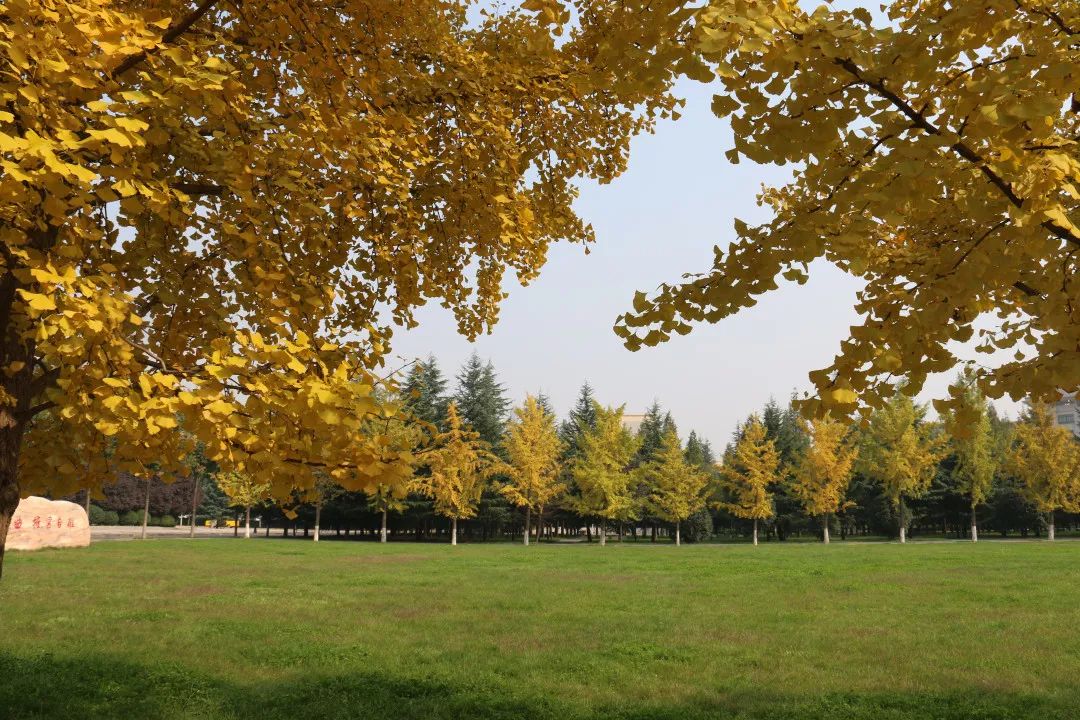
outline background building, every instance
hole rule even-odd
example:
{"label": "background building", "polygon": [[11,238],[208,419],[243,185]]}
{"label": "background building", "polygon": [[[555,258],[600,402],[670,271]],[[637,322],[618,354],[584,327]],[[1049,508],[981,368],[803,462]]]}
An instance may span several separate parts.
{"label": "background building", "polygon": [[1080,402],[1077,398],[1077,392],[1063,393],[1062,397],[1053,407],[1053,413],[1057,424],[1068,429],[1076,436],[1080,439]]}

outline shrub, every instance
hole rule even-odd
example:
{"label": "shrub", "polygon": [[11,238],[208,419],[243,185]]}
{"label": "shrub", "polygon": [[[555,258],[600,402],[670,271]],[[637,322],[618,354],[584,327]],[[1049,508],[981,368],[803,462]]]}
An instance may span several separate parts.
{"label": "shrub", "polygon": [[109,510],[105,510],[95,505],[91,504],[89,512],[89,521],[91,525],[115,525],[119,524],[119,516],[117,512]]}
{"label": "shrub", "polygon": [[143,514],[141,511],[132,510],[122,513],[119,517],[119,524],[126,526],[138,526],[142,524]]}
{"label": "shrub", "polygon": [[711,513],[706,509],[702,508],[690,516],[687,520],[682,523],[681,534],[684,541],[690,543],[705,541],[709,539],[713,533],[713,522]]}
{"label": "shrub", "polygon": [[176,518],[170,515],[165,515],[158,518],[156,524],[161,527],[174,527],[178,524]]}

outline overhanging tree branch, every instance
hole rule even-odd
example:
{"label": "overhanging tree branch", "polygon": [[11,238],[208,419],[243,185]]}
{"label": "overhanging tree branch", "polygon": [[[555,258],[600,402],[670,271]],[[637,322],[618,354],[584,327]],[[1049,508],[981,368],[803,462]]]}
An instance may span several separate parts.
{"label": "overhanging tree branch", "polygon": [[[835,63],[891,104],[909,119],[915,126],[932,135],[939,136],[943,134],[941,129],[928,120],[922,112],[918,111],[908,102],[886,86],[883,78],[872,80],[864,76],[862,70],[849,58],[836,58]],[[996,173],[974,149],[959,139],[949,146],[956,154],[975,165],[990,182],[1017,208],[1023,208],[1024,199],[1015,193],[1010,183]],[[1080,246],[1080,238],[1067,228],[1059,225],[1053,221],[1047,220],[1040,224],[1053,235],[1067,242]]]}
{"label": "overhanging tree branch", "polygon": [[[170,26],[161,38],[161,45],[170,44],[183,34],[196,22],[217,4],[220,0],[203,0],[192,12],[177,23]],[[115,79],[142,63],[154,49],[141,51],[128,57],[115,68],[110,74],[110,79]]]}

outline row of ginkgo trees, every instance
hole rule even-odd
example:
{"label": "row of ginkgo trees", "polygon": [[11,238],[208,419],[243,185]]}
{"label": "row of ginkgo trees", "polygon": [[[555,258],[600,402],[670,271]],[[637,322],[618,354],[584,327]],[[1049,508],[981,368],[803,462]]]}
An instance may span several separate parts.
{"label": "row of ginkgo trees", "polygon": [[[537,516],[537,526],[542,527],[544,510],[555,502],[603,525],[613,521],[633,519],[643,510],[675,525],[675,544],[681,543],[680,523],[704,505],[710,482],[708,474],[688,463],[674,428],[667,431],[653,459],[635,468],[630,468],[640,440],[622,425],[622,409],[595,407],[595,422],[582,433],[578,454],[566,465],[562,464],[563,450],[554,415],[534,396],[528,396],[522,406],[514,410],[503,445],[506,460],[500,459],[478,435],[463,425],[454,403],[448,407],[446,432],[440,433],[425,460],[427,472],[417,477],[413,490],[433,498],[436,512],[451,519],[451,544],[456,544],[457,520],[475,517],[484,488],[494,481],[507,500],[525,511],[524,545],[529,543],[533,514]],[[600,532],[600,544],[605,544],[607,532]]]}
{"label": "row of ginkgo trees", "polygon": [[[508,423],[500,454],[464,423],[454,403],[449,404],[444,432],[438,433],[421,455],[423,465],[410,486],[377,485],[368,491],[370,506],[382,515],[381,541],[386,543],[387,513],[402,510],[406,494],[413,491],[433,499],[435,512],[451,520],[451,543],[456,545],[458,521],[476,517],[483,492],[492,485],[525,514],[524,544],[528,545],[534,514],[541,529],[545,510],[556,504],[600,525],[600,545],[605,545],[607,524],[637,520],[645,513],[673,524],[675,544],[681,544],[681,523],[703,507],[711,506],[752,521],[754,545],[758,544],[758,524],[775,514],[773,491],[784,482],[809,516],[821,519],[823,540],[828,544],[831,517],[853,505],[845,496],[855,471],[879,484],[899,520],[899,542],[906,542],[907,502],[928,492],[941,459],[952,454],[956,464],[953,473],[971,504],[971,540],[979,539],[975,508],[985,501],[996,471],[1004,466],[1018,479],[1026,500],[1048,517],[1048,538],[1054,539],[1053,513],[1057,510],[1080,511],[1080,445],[1067,430],[1055,425],[1047,408],[1036,406],[1017,424],[1004,447],[994,446],[986,401],[967,377],[952,390],[955,401],[937,424],[925,421],[926,410],[901,393],[870,415],[863,428],[829,418],[802,423],[809,444],[790,467],[785,467],[775,444],[756,414],[741,427],[715,473],[689,462],[673,425],[665,428],[658,448],[643,462],[635,463],[642,440],[623,425],[622,408],[593,406],[594,416],[578,437],[577,452],[567,460],[554,415],[543,401],[529,395]],[[217,476],[222,488],[244,511],[268,498],[269,487],[237,473]],[[401,444],[419,444],[419,429],[398,422],[390,431]],[[300,498],[320,505],[323,496]]]}
{"label": "row of ginkgo trees", "polygon": [[823,542],[829,543],[830,517],[852,505],[845,496],[855,471],[879,485],[898,519],[900,543],[906,542],[909,501],[922,496],[930,489],[941,460],[950,454],[955,460],[954,477],[970,504],[971,519],[970,540],[978,541],[977,507],[986,500],[996,473],[1001,469],[1017,478],[1023,498],[1047,518],[1048,539],[1053,540],[1055,511],[1080,512],[1080,444],[1068,430],[1055,424],[1049,407],[1033,404],[1002,444],[996,440],[990,428],[989,406],[967,374],[951,390],[954,401],[936,424],[925,420],[926,409],[901,392],[872,414],[861,428],[828,418],[803,424],[810,445],[790,468],[783,468],[778,451],[755,415],[737,432],[737,441],[725,454],[721,477],[730,499],[719,504],[737,516],[754,521],[753,542],[757,544],[757,522],[773,517],[774,505],[770,489],[786,481],[808,515],[821,518]]}

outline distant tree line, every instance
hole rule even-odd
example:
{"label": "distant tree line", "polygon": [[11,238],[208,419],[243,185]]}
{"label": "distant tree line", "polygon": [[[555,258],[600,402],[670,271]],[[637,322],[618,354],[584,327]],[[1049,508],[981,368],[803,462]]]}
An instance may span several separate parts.
{"label": "distant tree line", "polygon": [[331,535],[376,539],[469,540],[576,538],[606,543],[608,537],[696,542],[717,538],[783,541],[796,537],[838,538],[927,535],[977,539],[979,532],[1010,536],[1048,536],[1080,526],[1080,443],[1053,422],[1045,408],[1033,407],[1015,422],[999,417],[968,375],[961,375],[952,392],[957,402],[936,421],[927,420],[927,409],[901,393],[859,425],[828,419],[808,423],[791,405],[771,401],[740,423],[721,454],[693,430],[682,440],[675,419],[655,401],[634,433],[623,422],[623,408],[600,406],[586,382],[567,416],[559,423],[546,396],[530,395],[514,409],[492,365],[473,354],[459,370],[452,388],[433,356],[414,364],[401,383],[400,398],[416,422],[398,427],[419,450],[414,482],[408,488],[378,487],[369,492],[346,492],[327,480],[285,508],[268,500],[269,487],[235,474],[220,477],[210,465],[195,462],[192,476],[172,483],[121,476],[97,504],[120,514],[141,509],[148,498],[153,515],[184,515],[196,505],[199,518],[257,520],[263,531],[317,537]]}

